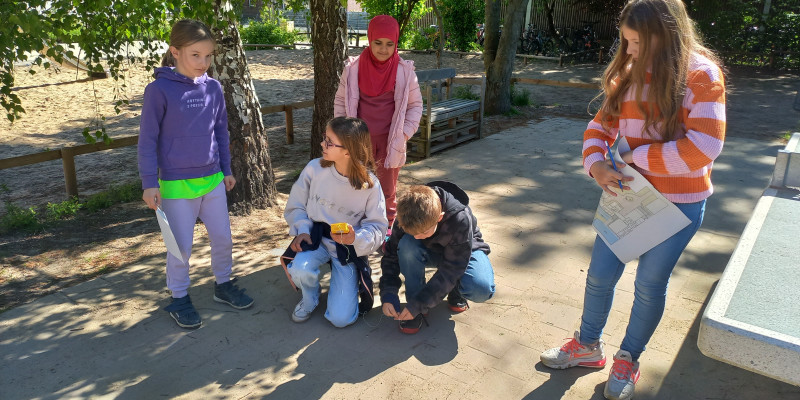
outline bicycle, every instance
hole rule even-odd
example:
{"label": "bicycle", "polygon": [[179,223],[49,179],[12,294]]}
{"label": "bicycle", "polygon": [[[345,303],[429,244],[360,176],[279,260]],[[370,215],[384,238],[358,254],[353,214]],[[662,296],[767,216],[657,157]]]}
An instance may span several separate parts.
{"label": "bicycle", "polygon": [[591,60],[596,58],[596,52],[602,46],[597,42],[595,33],[592,26],[597,23],[597,21],[593,22],[583,20],[583,27],[575,32],[573,44],[573,50],[576,52],[584,52],[578,57],[582,60]]}
{"label": "bicycle", "polygon": [[569,37],[575,34],[569,31],[573,31],[573,28],[556,28],[556,35],[554,39],[555,43],[557,49],[559,54],[568,54],[573,52],[574,44],[575,43],[571,43]]}
{"label": "bicycle", "polygon": [[545,56],[556,56],[556,45],[545,30],[535,29],[533,24],[529,24],[527,30],[522,34],[521,45],[521,53],[535,55],[539,54]]}

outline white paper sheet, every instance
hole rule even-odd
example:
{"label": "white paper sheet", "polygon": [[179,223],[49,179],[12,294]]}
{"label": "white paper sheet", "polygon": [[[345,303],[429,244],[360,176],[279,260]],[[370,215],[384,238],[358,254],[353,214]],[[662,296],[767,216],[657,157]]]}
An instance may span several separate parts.
{"label": "white paper sheet", "polygon": [[171,229],[165,213],[159,208],[156,209],[156,214],[159,226],[161,227],[162,236],[168,252],[183,262],[185,262],[182,255],[179,249],[177,242]]}
{"label": "white paper sheet", "polygon": [[[623,191],[616,187],[610,188],[617,194],[616,198],[603,191],[592,225],[602,239],[622,262],[628,262],[637,258],[690,224],[690,220],[671,202],[661,194],[635,169],[627,165],[619,171],[626,176],[632,176],[635,180],[624,183],[632,189]],[[619,166],[622,161],[618,153],[629,151],[630,148],[625,138],[621,138],[616,150],[612,155]]]}

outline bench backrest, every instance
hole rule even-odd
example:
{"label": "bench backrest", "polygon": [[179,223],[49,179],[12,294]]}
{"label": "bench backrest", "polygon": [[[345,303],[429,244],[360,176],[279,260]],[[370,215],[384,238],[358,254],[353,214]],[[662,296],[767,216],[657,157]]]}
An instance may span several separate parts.
{"label": "bench backrest", "polygon": [[419,82],[437,81],[449,79],[455,77],[456,73],[455,68],[444,68],[442,69],[418,70],[417,69],[416,74]]}
{"label": "bench backrest", "polygon": [[[452,80],[455,76],[456,72],[454,68],[445,68],[441,69],[417,70],[416,73],[421,89],[426,86],[431,87],[432,95],[433,99],[427,99],[426,95],[426,101],[440,101],[449,97],[452,84]],[[447,94],[448,95],[443,96],[445,89]]]}

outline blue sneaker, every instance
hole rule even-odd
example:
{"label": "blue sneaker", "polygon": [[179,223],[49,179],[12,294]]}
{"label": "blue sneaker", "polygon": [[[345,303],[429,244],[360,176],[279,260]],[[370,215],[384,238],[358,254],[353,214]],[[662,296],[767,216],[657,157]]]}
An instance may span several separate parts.
{"label": "blue sneaker", "polygon": [[171,304],[164,308],[180,327],[187,328],[198,328],[201,324],[201,319],[199,315],[196,311],[191,302],[189,295],[179,298],[173,298]]}
{"label": "blue sneaker", "polygon": [[246,289],[241,289],[235,284],[236,280],[235,278],[227,282],[220,284],[214,283],[214,295],[213,299],[214,301],[227,304],[236,309],[245,309],[249,307],[254,303],[253,299],[244,293]]}

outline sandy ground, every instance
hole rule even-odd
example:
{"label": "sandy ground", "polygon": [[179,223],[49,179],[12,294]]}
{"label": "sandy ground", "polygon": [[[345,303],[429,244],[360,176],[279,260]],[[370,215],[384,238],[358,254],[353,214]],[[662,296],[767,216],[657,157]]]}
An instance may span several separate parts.
{"label": "sandy ground", "polygon": [[[152,213],[139,202],[114,207],[65,222],[35,236],[11,235],[0,237],[0,311],[116,268],[127,258],[163,254],[164,250]],[[108,135],[115,137],[137,135],[143,88],[152,78],[140,65],[130,65],[124,85],[109,79],[77,83],[71,82],[80,77],[73,71],[38,70],[32,75],[24,68],[18,68],[16,93],[22,98],[26,113],[13,125],[4,119],[0,126],[0,159],[85,143],[80,132],[95,119],[104,116]],[[795,74],[738,70],[729,72],[728,134],[771,142],[792,131],[800,131],[800,114],[791,110],[791,103],[800,81]],[[279,194],[279,207],[258,211],[248,218],[233,217],[232,224],[236,246],[247,251],[267,251],[285,246],[287,229],[282,217],[282,206],[295,174],[308,160],[311,108],[295,113],[295,144],[286,145],[283,113],[264,115]],[[262,106],[308,100],[313,96],[312,50],[248,51],[248,62]],[[486,118],[485,131],[490,134],[549,114],[588,119],[587,105],[598,94],[595,90],[544,86],[518,85],[531,92],[533,106],[522,108],[520,115],[513,117],[499,116]],[[62,164],[57,160],[29,166],[0,170],[0,184],[10,189],[0,199],[26,207],[65,200]],[[135,146],[76,157],[79,190],[82,197],[104,190],[111,184],[137,181]],[[515,76],[578,82],[597,82],[604,66],[590,64],[570,65],[560,69],[554,62],[540,61],[525,65],[519,60],[515,66]],[[455,67],[459,76],[479,76],[483,69],[482,60],[476,56],[445,55],[442,60],[442,67]],[[400,56],[416,61],[417,69],[435,68],[435,56],[428,54],[404,52]],[[125,98],[130,102],[117,116],[112,105],[114,98]],[[197,225],[197,237],[206,235],[202,225]],[[265,240],[264,230],[271,232]]]}

